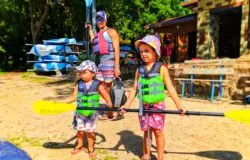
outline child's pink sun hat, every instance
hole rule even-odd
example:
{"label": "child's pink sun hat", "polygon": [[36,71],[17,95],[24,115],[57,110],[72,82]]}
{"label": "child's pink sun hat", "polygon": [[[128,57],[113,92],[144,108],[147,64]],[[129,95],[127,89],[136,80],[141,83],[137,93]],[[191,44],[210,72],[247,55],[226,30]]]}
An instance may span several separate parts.
{"label": "child's pink sun hat", "polygon": [[159,57],[161,56],[160,51],[161,44],[159,38],[153,35],[148,35],[143,38],[144,39],[138,40],[136,41],[135,44],[136,47],[139,48],[140,44],[143,43],[147,44],[153,48],[156,52]]}

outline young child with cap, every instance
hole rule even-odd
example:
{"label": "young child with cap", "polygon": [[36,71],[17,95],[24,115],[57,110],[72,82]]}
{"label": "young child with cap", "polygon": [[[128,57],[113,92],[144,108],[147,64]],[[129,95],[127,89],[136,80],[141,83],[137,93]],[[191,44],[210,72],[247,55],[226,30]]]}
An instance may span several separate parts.
{"label": "young child with cap", "polygon": [[[160,55],[160,41],[157,36],[151,35],[147,35],[142,39],[135,42],[135,46],[139,48],[140,52],[141,59],[143,60],[143,64],[136,70],[135,77],[134,85],[131,91],[126,103],[121,107],[122,112],[125,113],[125,109],[129,107],[139,91],[138,97],[141,100],[143,109],[161,110],[165,110],[165,105],[164,101],[166,97],[164,89],[164,85],[165,85],[170,95],[175,103],[178,110],[183,114],[185,113],[184,108],[178,97],[177,93],[171,82],[169,74],[168,69],[162,62],[158,62]],[[139,115],[139,120],[141,129],[144,133],[143,144],[143,155],[140,160],[150,160],[150,141],[148,141],[148,136],[152,137],[152,133],[154,133],[156,141],[158,155],[157,160],[164,160],[164,147],[165,143],[163,130],[164,126],[165,115],[163,114],[148,113],[148,114]]]}
{"label": "young child with cap", "polygon": [[77,131],[77,146],[73,149],[71,153],[75,154],[83,150],[84,150],[83,145],[83,138],[84,134],[87,134],[88,148],[89,157],[91,158],[95,157],[94,151],[95,135],[94,131],[96,128],[96,121],[98,118],[98,113],[92,110],[81,110],[82,107],[99,107],[99,100],[101,95],[106,102],[108,107],[112,109],[112,104],[111,99],[107,91],[104,86],[100,82],[100,81],[96,79],[97,68],[94,62],[88,60],[82,62],[76,69],[79,73],[80,78],[76,83],[73,93],[68,98],[64,100],[65,103],[69,103],[77,100],[77,108],[75,114],[74,127]]}

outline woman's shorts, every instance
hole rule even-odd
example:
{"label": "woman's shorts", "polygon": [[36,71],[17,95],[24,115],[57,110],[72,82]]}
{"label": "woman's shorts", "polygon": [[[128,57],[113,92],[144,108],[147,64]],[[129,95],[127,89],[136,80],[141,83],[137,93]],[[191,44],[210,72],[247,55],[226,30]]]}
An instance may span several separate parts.
{"label": "woman's shorts", "polygon": [[107,61],[100,62],[100,64],[98,66],[98,72],[96,76],[97,79],[101,81],[103,81],[107,83],[111,83],[113,81],[114,77],[114,60],[105,60]]}

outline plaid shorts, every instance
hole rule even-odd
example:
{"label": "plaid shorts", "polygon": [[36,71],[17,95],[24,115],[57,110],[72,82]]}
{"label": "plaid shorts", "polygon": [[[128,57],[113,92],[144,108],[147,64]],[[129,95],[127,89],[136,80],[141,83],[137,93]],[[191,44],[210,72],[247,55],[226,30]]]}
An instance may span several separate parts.
{"label": "plaid shorts", "polygon": [[100,64],[98,66],[98,71],[96,77],[98,80],[103,81],[107,83],[111,83],[113,81],[114,77],[114,60],[105,60],[107,61],[100,62]]}

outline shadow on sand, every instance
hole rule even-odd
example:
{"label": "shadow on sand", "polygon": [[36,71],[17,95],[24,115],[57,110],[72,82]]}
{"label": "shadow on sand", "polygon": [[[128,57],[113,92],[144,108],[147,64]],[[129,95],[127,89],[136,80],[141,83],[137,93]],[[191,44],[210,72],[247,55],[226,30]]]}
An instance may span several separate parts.
{"label": "shadow on sand", "polygon": [[182,154],[182,155],[186,154],[190,154],[197,155],[197,156],[209,158],[217,160],[242,160],[242,156],[239,152],[233,151],[227,151],[211,150],[213,151],[208,151],[192,152],[172,152],[168,151],[165,153],[170,154]]}
{"label": "shadow on sand", "polygon": [[51,82],[48,82],[44,85],[49,86],[53,86],[57,85],[57,86],[66,84],[71,83],[72,83],[72,81],[67,79],[59,79],[59,80]]}
{"label": "shadow on sand", "polygon": [[[64,142],[45,142],[43,145],[44,148],[55,149],[73,148],[76,146],[76,141],[74,143],[70,143],[71,141],[76,140],[76,137],[77,136],[73,136],[73,137]],[[104,137],[105,136],[99,133],[96,133],[96,140],[95,144],[100,144],[104,142],[106,142],[106,138]],[[84,147],[87,148],[87,139],[85,135],[84,138]]]}
{"label": "shadow on sand", "polygon": [[[142,150],[143,142],[143,138],[141,136],[134,134],[134,132],[128,130],[124,130],[117,133],[119,136],[120,134],[120,139],[116,145],[112,148],[101,148],[97,147],[97,149],[104,149],[116,151],[126,151],[128,153],[132,153],[137,156],[140,157],[143,155],[143,148]],[[156,157],[153,155],[151,155],[151,160],[156,160]],[[118,149],[122,146],[124,146],[124,149]],[[153,152],[155,152],[154,150]]]}
{"label": "shadow on sand", "polygon": [[[134,132],[128,130],[124,130],[117,133],[119,136],[120,134],[120,139],[115,146],[111,148],[95,147],[97,149],[101,149],[115,151],[124,151],[128,153],[132,153],[140,158],[143,154],[142,148],[143,142],[143,140],[141,136],[134,134]],[[223,151],[217,150],[212,150],[210,151],[190,152],[180,152],[168,151],[164,151],[165,154],[189,155],[196,155],[196,156],[209,158],[217,160],[242,160],[242,156],[239,152],[222,150]],[[74,148],[76,144],[74,143],[75,144],[69,143],[77,138],[75,136],[64,142],[47,142],[43,144],[43,147],[53,149]],[[99,133],[96,133],[96,144],[100,144],[104,142],[106,142],[106,140],[105,136]],[[152,144],[151,148],[152,148],[151,152],[156,154],[156,146]],[[156,160],[157,158],[153,155],[151,155],[151,160]],[[85,143],[83,147],[87,147],[87,143]],[[122,146],[124,146],[124,149],[118,149]],[[85,135],[85,139],[84,142],[87,142],[86,137]]]}
{"label": "shadow on sand", "polygon": [[[131,152],[135,155],[139,157],[141,157],[143,154],[142,149],[143,141],[142,137],[134,134],[134,132],[128,130],[124,130],[124,131],[119,132],[116,134],[120,135],[120,139],[116,145],[112,148],[98,148],[97,146],[97,149],[104,149],[116,151],[126,151],[127,153]],[[178,152],[164,151],[165,154],[182,154],[180,155],[190,154],[202,157],[204,157],[219,160],[242,160],[242,156],[239,152],[231,151],[225,151],[214,150],[210,151],[190,152]],[[151,151],[152,152],[157,153],[155,144],[150,147],[152,148]],[[156,160],[157,158],[153,155],[151,155],[152,160]],[[124,146],[124,149],[120,149],[119,150],[120,146]]]}

